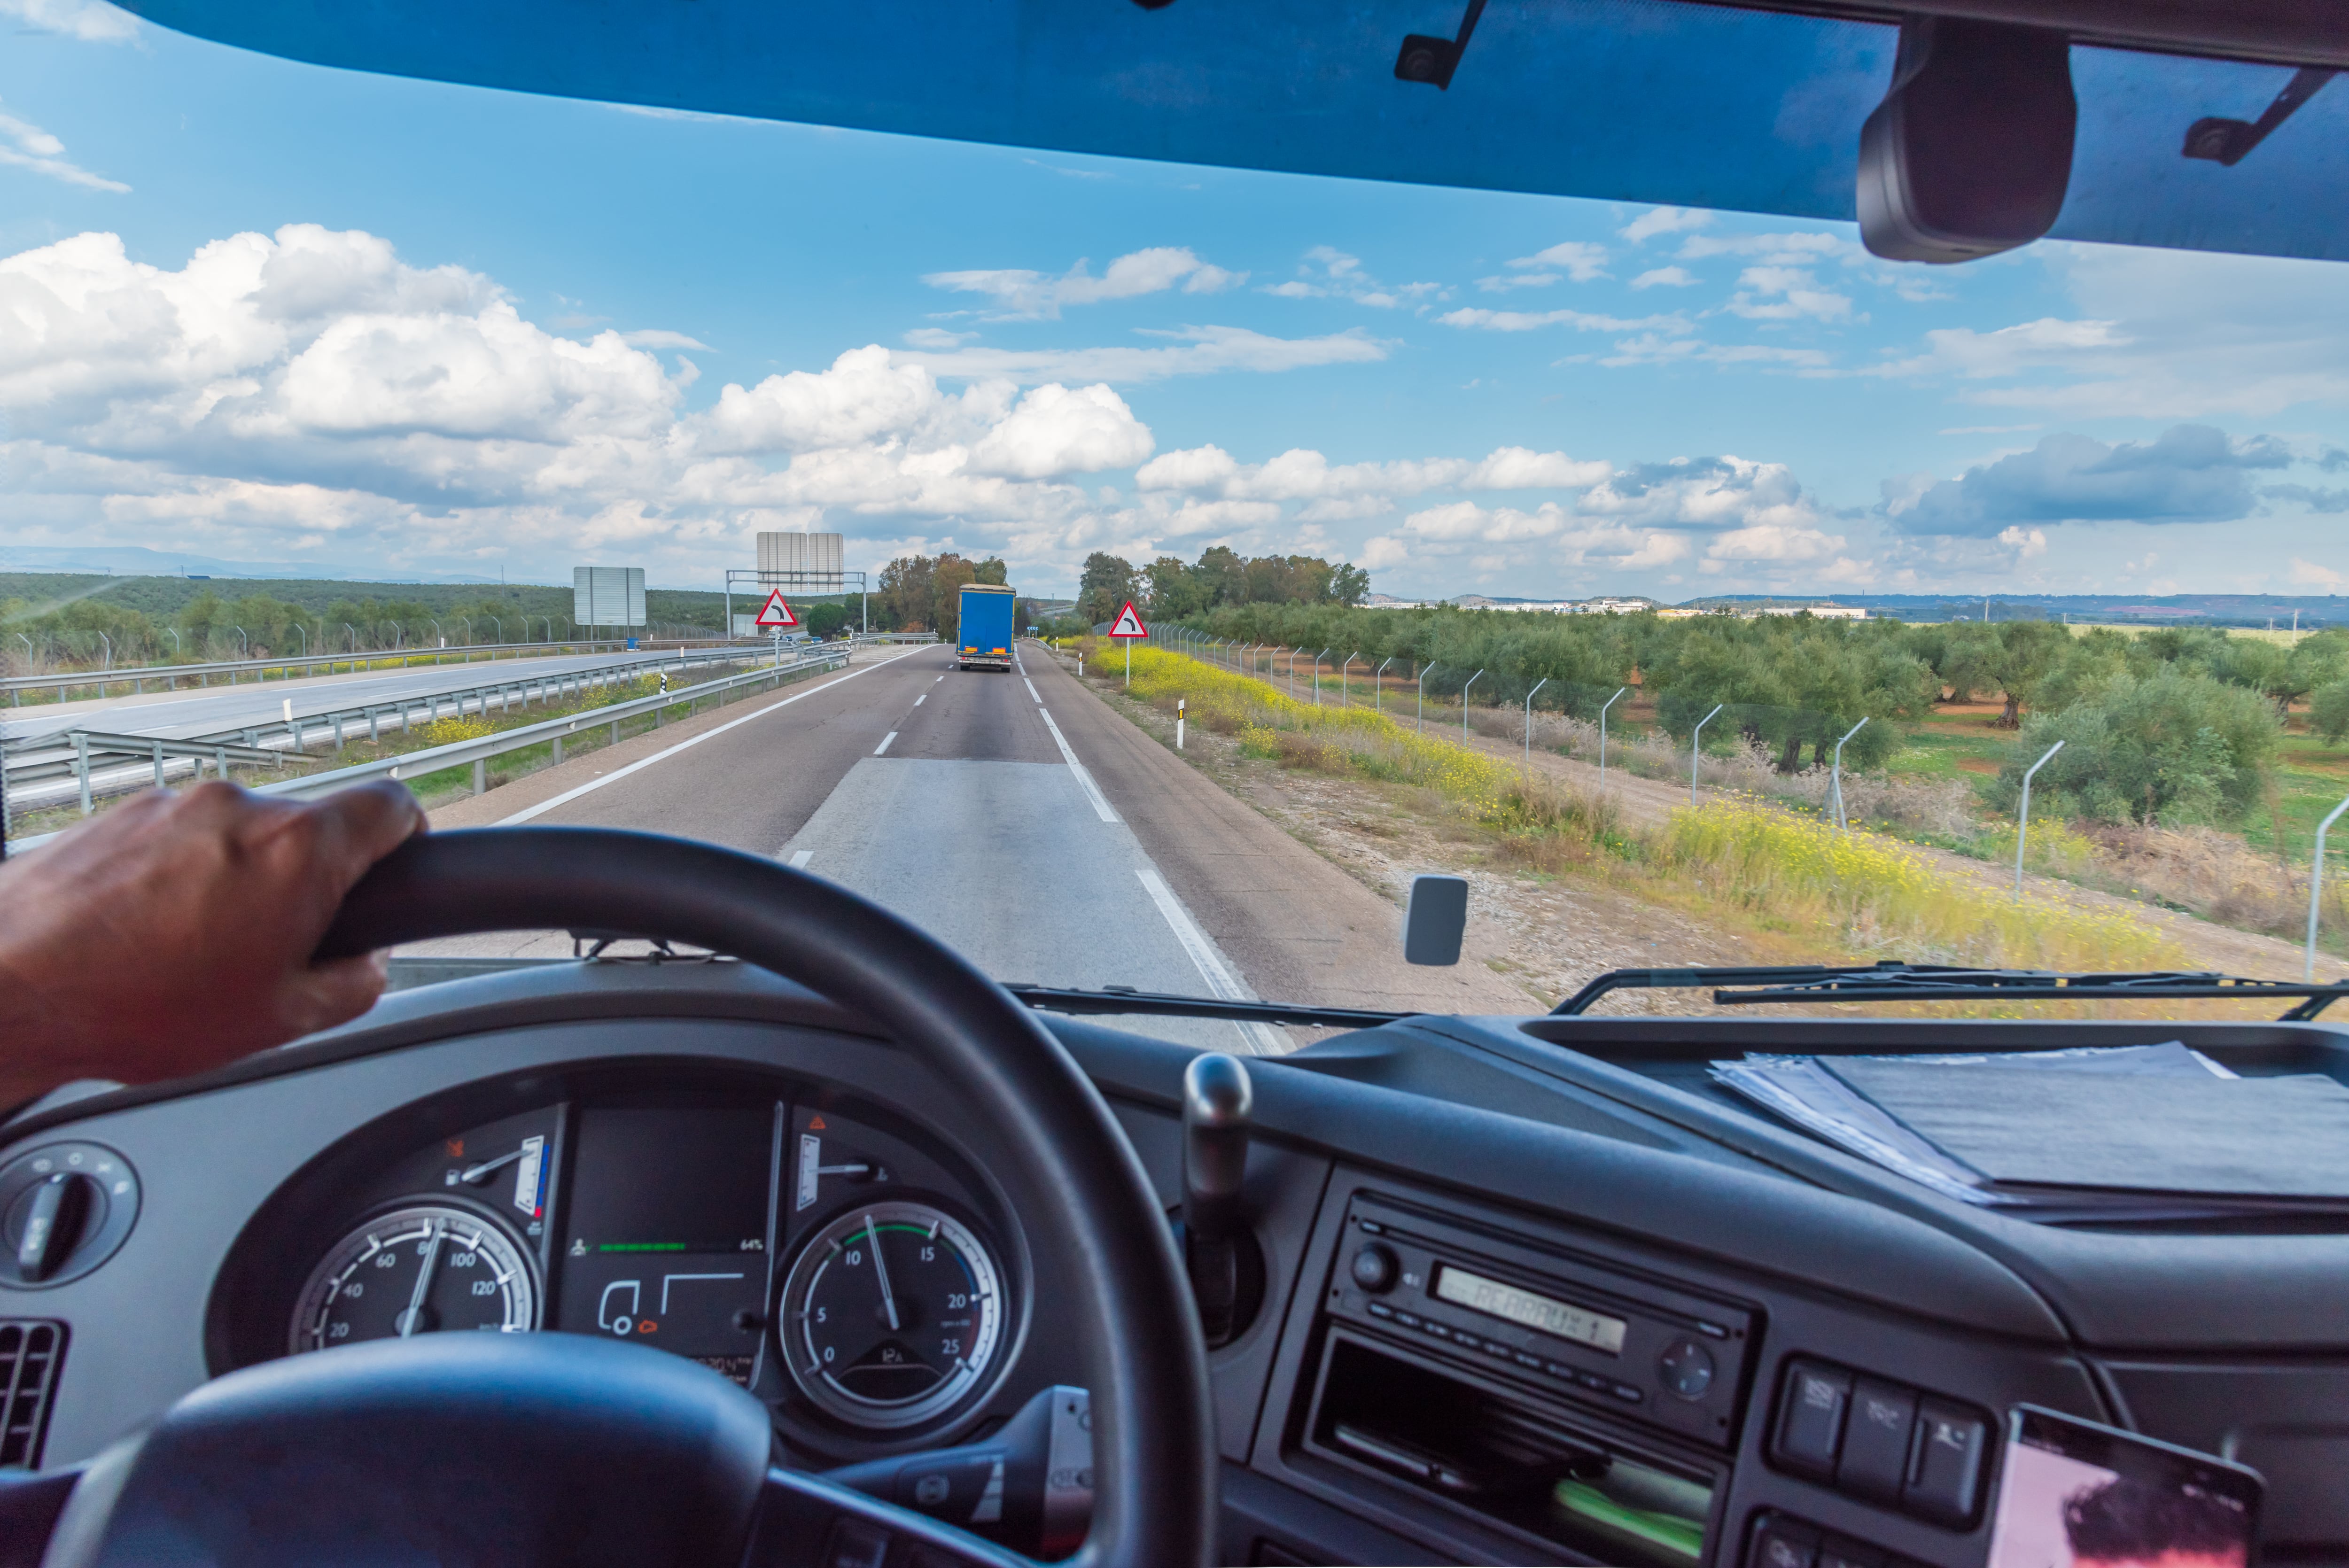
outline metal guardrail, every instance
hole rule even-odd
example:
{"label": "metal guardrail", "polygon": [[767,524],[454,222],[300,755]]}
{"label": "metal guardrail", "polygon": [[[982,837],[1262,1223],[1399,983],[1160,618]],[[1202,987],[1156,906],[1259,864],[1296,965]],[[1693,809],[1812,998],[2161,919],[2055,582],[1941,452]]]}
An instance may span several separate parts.
{"label": "metal guardrail", "polygon": [[[679,652],[653,660],[638,660],[304,715],[165,742],[160,756],[154,753],[155,738],[75,729],[0,742],[0,776],[17,795],[9,811],[54,803],[50,799],[24,799],[24,789],[70,776],[76,779],[81,814],[91,814],[96,796],[131,792],[147,787],[142,766],[152,760],[159,786],[175,772],[201,777],[202,758],[212,757],[225,778],[226,749],[258,752],[259,759],[282,764],[284,752],[305,752],[314,738],[329,735],[336,750],[345,743],[345,726],[365,724],[368,740],[378,740],[383,727],[411,728],[420,709],[427,722],[438,721],[446,703],[454,717],[492,712],[492,697],[501,712],[515,701],[551,700],[618,679],[639,679],[688,665],[739,662],[766,656],[757,651],[735,646]],[[111,777],[99,777],[94,769],[112,769]]]}
{"label": "metal guardrail", "polygon": [[888,633],[863,633],[853,634],[852,641],[856,644],[924,645],[936,643],[941,640],[936,633],[892,632]]}
{"label": "metal guardrail", "polygon": [[[562,742],[574,733],[612,726],[617,742],[620,723],[650,713],[657,727],[664,710],[682,705],[694,707],[714,696],[722,705],[728,695],[792,676],[846,665],[849,653],[842,649],[708,682],[674,693],[658,693],[494,734],[258,787],[255,793],[303,799],[378,779],[413,779],[471,763],[474,766],[473,789],[476,794],[486,791],[486,762],[491,758],[553,741],[554,764],[562,762]],[[11,842],[11,849],[30,848],[55,835],[41,835]],[[284,759],[281,752],[264,752],[272,762]]]}
{"label": "metal guardrail", "polygon": [[[131,667],[115,670],[60,671],[52,674],[0,677],[0,691],[9,694],[13,706],[21,706],[25,692],[57,689],[61,702],[68,690],[97,687],[101,696],[113,685],[130,684],[140,695],[149,681],[167,683],[165,689],[173,689],[177,679],[194,676],[204,686],[213,675],[227,675],[233,685],[237,675],[250,673],[264,679],[272,671],[301,669],[306,678],[324,667],[330,676],[340,665],[356,674],[387,665],[413,668],[424,655],[430,655],[437,668],[448,655],[489,655],[492,663],[500,655],[551,656],[584,651],[625,650],[624,639],[575,639],[554,643],[500,644],[310,655]],[[697,639],[667,639],[678,648]],[[732,639],[710,638],[708,643],[726,644]],[[639,647],[640,652],[662,651]]]}

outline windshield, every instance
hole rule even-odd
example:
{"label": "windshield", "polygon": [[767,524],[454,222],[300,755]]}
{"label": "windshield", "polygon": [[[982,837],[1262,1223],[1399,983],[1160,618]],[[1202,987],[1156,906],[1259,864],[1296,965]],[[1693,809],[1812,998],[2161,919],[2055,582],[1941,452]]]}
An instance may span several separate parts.
{"label": "windshield", "polygon": [[[2323,831],[2349,789],[2349,569],[2337,542],[2349,495],[2349,315],[2330,263],[2049,241],[1959,268],[1878,260],[1849,222],[1047,153],[363,76],[202,43],[88,0],[5,0],[22,26],[0,62],[0,709],[9,841],[23,846],[150,789],[217,777],[295,793],[392,773],[448,828],[529,821],[642,828],[778,858],[898,908],[1006,982],[1395,1013],[1535,1014],[1616,969],[1878,964],[2338,979],[2349,918]],[[1406,964],[1402,913],[1421,874],[1464,876],[1469,913],[1457,964]],[[1184,1041],[1279,1053],[1334,1024],[1142,1015],[1130,1026]],[[554,932],[437,944],[438,956],[569,955],[587,939]],[[1866,108],[1890,59],[1870,43],[1811,109]],[[2305,159],[2339,114],[2323,97],[2248,156]],[[1610,991],[1599,1012],[1720,1011],[1702,987]],[[2221,108],[2253,120],[2290,72],[2246,67]],[[2098,1002],[2112,1013],[2275,1015],[2276,1003]]]}

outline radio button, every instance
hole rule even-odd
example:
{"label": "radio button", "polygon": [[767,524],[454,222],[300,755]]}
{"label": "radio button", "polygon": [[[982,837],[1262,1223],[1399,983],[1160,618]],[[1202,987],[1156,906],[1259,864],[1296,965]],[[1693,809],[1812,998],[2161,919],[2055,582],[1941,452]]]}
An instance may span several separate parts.
{"label": "radio button", "polygon": [[1766,1516],[1755,1528],[1748,1561],[1749,1568],[1816,1568],[1820,1536],[1815,1528],[1797,1521],[1780,1516]]}
{"label": "radio button", "polygon": [[1641,1403],[1644,1399],[1644,1391],[1634,1386],[1622,1383],[1613,1383],[1609,1390],[1617,1399],[1634,1404]]}
{"label": "radio button", "polygon": [[1365,1291],[1373,1294],[1382,1293],[1392,1286],[1399,1272],[1398,1259],[1392,1249],[1383,1244],[1373,1243],[1363,1246],[1356,1252],[1351,1262],[1350,1274],[1355,1284]]}
{"label": "radio button", "polygon": [[1423,1321],[1416,1314],[1404,1309],[1397,1308],[1393,1310],[1393,1320],[1399,1325],[1404,1327],[1416,1329],[1423,1326]]}
{"label": "radio button", "polygon": [[1702,1345],[1692,1339],[1682,1338],[1667,1346],[1659,1360],[1658,1368],[1664,1387],[1677,1397],[1691,1400],[1702,1399],[1713,1381],[1715,1367],[1712,1356]]}
{"label": "radio button", "polygon": [[1539,1371],[1545,1369],[1545,1365],[1540,1357],[1522,1351],[1512,1351],[1512,1357],[1518,1366],[1528,1369]]}
{"label": "radio button", "polygon": [[1789,1367],[1780,1419],[1772,1447],[1774,1457],[1787,1468],[1824,1480],[1834,1476],[1853,1391],[1850,1373],[1799,1360]]}
{"label": "radio button", "polygon": [[1837,1469],[1837,1480],[1843,1488],[1888,1502],[1898,1502],[1907,1473],[1911,1437],[1916,1425],[1918,1397],[1913,1389],[1863,1377],[1856,1380],[1842,1454]]}
{"label": "radio button", "polygon": [[1385,1302],[1372,1301],[1366,1305],[1366,1310],[1372,1317],[1384,1320],[1395,1317],[1395,1310]]}

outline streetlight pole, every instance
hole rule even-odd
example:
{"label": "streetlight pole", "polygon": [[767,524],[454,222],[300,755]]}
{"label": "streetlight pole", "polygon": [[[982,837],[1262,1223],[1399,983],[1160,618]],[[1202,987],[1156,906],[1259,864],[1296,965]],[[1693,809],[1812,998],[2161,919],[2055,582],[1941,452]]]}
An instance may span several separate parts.
{"label": "streetlight pole", "polygon": [[1383,671],[1387,665],[1392,663],[1396,655],[1390,655],[1378,668],[1374,673],[1374,711],[1382,714],[1382,678]]}
{"label": "streetlight pole", "polygon": [[1691,802],[1692,808],[1697,804],[1698,769],[1701,759],[1701,732],[1702,727],[1726,706],[1718,705],[1702,719],[1697,724],[1692,731],[1692,763]]}
{"label": "streetlight pole", "polygon": [[1606,765],[1607,734],[1607,715],[1613,703],[1629,691],[1626,686],[1621,688],[1603,705],[1599,717],[1600,745],[1599,748],[1599,769],[1602,784]]}
{"label": "streetlight pole", "polygon": [[1548,677],[1542,677],[1528,693],[1526,700],[1525,756],[1525,766],[1529,771],[1530,764],[1531,711],[1533,697],[1547,682]]}
{"label": "streetlight pole", "polygon": [[2349,799],[2345,799],[2324,818],[2316,832],[2315,852],[2312,866],[2312,887],[2304,959],[2303,980],[2313,982],[2320,911],[2321,890],[2325,839],[2331,827],[2349,808]]}
{"label": "streetlight pole", "polygon": [[2027,770],[2023,779],[2020,802],[2014,892],[2014,898],[2019,902],[2022,892],[2032,778],[2043,766],[2063,748],[2064,741],[2059,740]]}
{"label": "streetlight pole", "polygon": [[1848,828],[1843,796],[1840,787],[1840,758],[1845,744],[1865,727],[1868,717],[1864,717],[1837,742],[1834,753],[1833,771],[1831,777],[1831,795],[1837,824],[1840,830],[1847,833]]}
{"label": "streetlight pole", "polygon": [[1464,746],[1466,740],[1468,733],[1469,692],[1475,683],[1485,673],[1480,667],[1464,685],[1462,697],[1462,718],[1461,722]]}

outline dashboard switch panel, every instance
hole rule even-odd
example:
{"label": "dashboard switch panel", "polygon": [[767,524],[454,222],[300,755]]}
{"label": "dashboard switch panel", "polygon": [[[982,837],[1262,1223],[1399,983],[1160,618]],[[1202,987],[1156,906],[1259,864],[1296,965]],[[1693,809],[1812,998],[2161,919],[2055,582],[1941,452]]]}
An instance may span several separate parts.
{"label": "dashboard switch panel", "polygon": [[1818,1361],[1796,1358],[1786,1365],[1768,1456],[1779,1467],[1949,1528],[1968,1528],[1979,1512],[1992,1441],[1990,1418],[1976,1408],[1891,1381]]}

